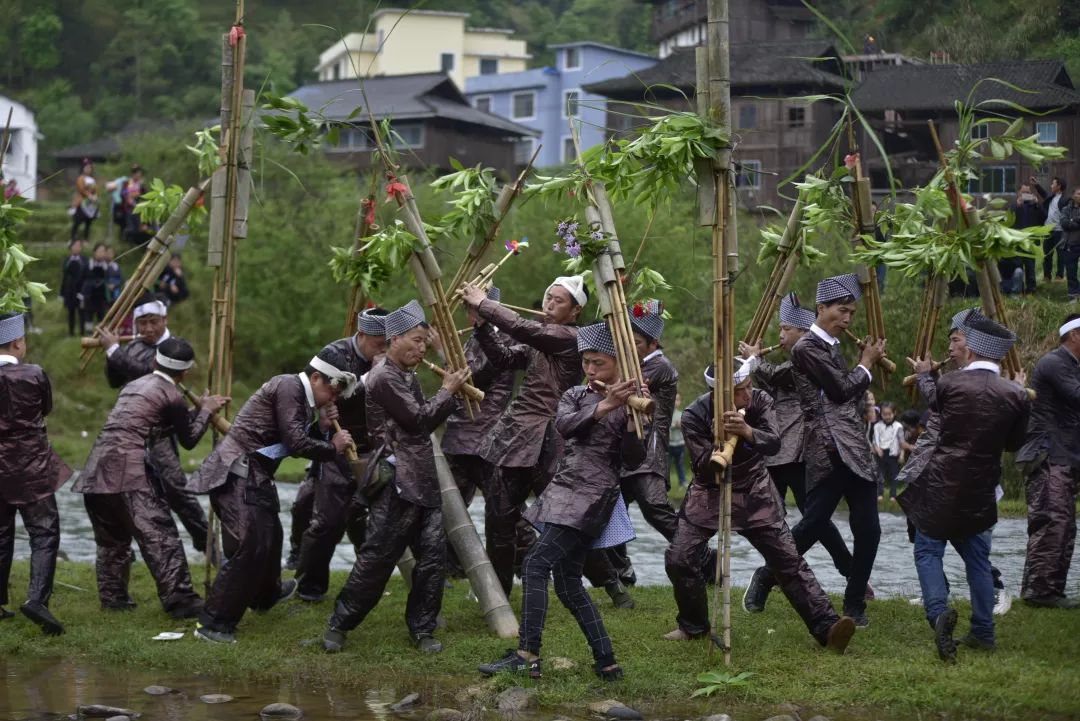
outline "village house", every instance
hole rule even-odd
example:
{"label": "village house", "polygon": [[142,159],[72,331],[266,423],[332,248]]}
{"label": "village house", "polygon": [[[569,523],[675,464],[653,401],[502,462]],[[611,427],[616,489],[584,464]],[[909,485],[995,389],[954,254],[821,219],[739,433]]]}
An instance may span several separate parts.
{"label": "village house", "polygon": [[37,196],[37,144],[41,137],[33,113],[27,107],[4,96],[0,96],[0,124],[6,123],[10,113],[11,121],[7,151],[2,160],[3,186],[13,179],[19,192],[26,199],[34,200]]}

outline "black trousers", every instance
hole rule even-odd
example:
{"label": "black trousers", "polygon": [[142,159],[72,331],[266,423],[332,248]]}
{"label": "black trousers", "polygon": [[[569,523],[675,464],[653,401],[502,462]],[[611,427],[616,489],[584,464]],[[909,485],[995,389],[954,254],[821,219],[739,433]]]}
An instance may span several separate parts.
{"label": "black trousers", "polygon": [[[829,628],[840,619],[812,571],[797,550],[793,536],[786,523],[782,521],[778,524],[739,531],[765,559],[776,581],[813,636],[824,646]],[[665,567],[672,584],[678,610],[677,621],[679,628],[691,636],[702,636],[710,631],[708,611],[707,584],[701,562],[703,552],[715,531],[700,527],[681,517],[675,537],[665,553]]]}
{"label": "black trousers", "polygon": [[1065,277],[1065,268],[1063,251],[1063,247],[1059,247],[1063,239],[1063,232],[1059,230],[1054,230],[1044,239],[1043,244],[1044,257],[1043,260],[1043,276],[1045,281],[1050,281],[1054,270],[1054,256],[1057,255],[1056,272],[1055,274],[1058,279]]}
{"label": "black trousers", "polygon": [[290,512],[291,517],[290,536],[290,551],[289,555],[291,559],[298,559],[303,540],[303,536],[311,522],[314,510],[315,497],[314,480],[309,476],[305,476],[298,490]]}
{"label": "black trousers", "polygon": [[85,213],[81,205],[75,208],[72,218],[72,224],[70,236],[70,240],[75,240],[77,236],[77,232],[80,225],[84,226],[82,240],[88,240],[90,235],[90,228],[94,218]]}
{"label": "black trousers", "polygon": [[[678,523],[678,517],[668,498],[669,479],[656,473],[645,473],[624,478],[620,483],[626,504],[637,503],[646,522],[655,529],[669,542],[673,539]],[[637,579],[625,543],[605,551],[620,580],[627,585],[633,585]]]}
{"label": "black trousers", "polygon": [[328,624],[329,628],[347,632],[357,627],[382,598],[385,587],[405,549],[409,548],[416,560],[406,606],[406,623],[413,639],[434,633],[443,595],[446,541],[441,508],[425,508],[401,499],[392,484],[379,494],[372,504],[367,537],[360,549],[347,581],[338,596]]}
{"label": "black trousers", "polygon": [[221,522],[224,559],[216,576],[199,621],[210,630],[232,633],[248,608],[259,611],[269,609],[278,601],[281,585],[281,556],[283,533],[278,515],[279,503],[276,488],[272,481],[264,478],[261,482],[229,474],[226,483],[210,492],[211,503]]}
{"label": "black trousers", "polygon": [[[470,506],[478,490],[487,497],[490,480],[495,471],[494,466],[485,460],[481,456],[469,454],[447,454],[446,459],[466,507]],[[447,576],[460,578],[465,575],[460,562],[452,546],[448,543],[447,552]]]}
{"label": "black trousers", "polygon": [[[791,489],[799,512],[805,514],[806,495],[805,484],[806,467],[802,461],[767,468],[782,500],[786,498],[787,490]],[[851,568],[852,556],[839,530],[830,518],[821,528],[819,540],[832,559],[836,569],[842,576],[847,577]]]}
{"label": "black trousers", "polygon": [[368,509],[355,498],[355,484],[314,481],[314,507],[310,524],[303,534],[296,571],[296,577],[299,583],[298,591],[306,596],[322,596],[328,591],[330,566],[336,546],[347,533],[351,543],[358,551],[365,539]]}
{"label": "black trousers", "polygon": [[30,578],[27,601],[40,603],[47,606],[51,597],[60,536],[59,516],[54,494],[33,503],[16,506],[0,500],[0,607],[9,602],[9,579],[13,559],[16,513],[20,516],[30,540],[31,555]]}
{"label": "black trousers", "polygon": [[854,546],[851,565],[847,578],[844,606],[845,611],[864,611],[866,587],[875,561],[880,539],[880,524],[878,515],[876,485],[858,476],[842,463],[838,455],[829,455],[831,468],[828,476],[807,492],[804,517],[792,530],[800,556],[821,539],[841,499],[846,500],[849,508],[849,522],[854,538]]}
{"label": "black trousers", "polygon": [[1046,461],[1027,479],[1026,496],[1028,511],[1028,540],[1022,587],[1022,598],[1041,599],[1063,597],[1075,543],[1077,522],[1075,504],[1080,485],[1080,469]]}
{"label": "black trousers", "polygon": [[194,547],[201,552],[206,552],[208,529],[207,517],[196,495],[187,489],[187,479],[180,462],[177,443],[174,437],[168,436],[156,440],[150,446],[147,458],[157,488],[163,495],[169,507],[178,517],[192,539]]}
{"label": "black trousers", "polygon": [[596,605],[586,591],[582,582],[582,572],[586,556],[594,539],[574,528],[555,524],[547,524],[525,558],[522,567],[523,592],[522,613],[519,631],[519,649],[539,656],[548,605],[548,580],[553,579],[556,594],[560,601],[574,617],[586,638],[597,666],[606,667],[615,664],[615,659],[612,644]]}
{"label": "black trousers", "polygon": [[538,468],[499,467],[490,480],[489,491],[485,497],[485,529],[487,554],[505,592],[509,597],[512,587],[515,561],[520,558],[517,540],[519,523],[522,519],[522,507],[531,492],[539,497],[551,478]]}
{"label": "black trousers", "polygon": [[154,491],[148,489],[112,494],[84,494],[84,503],[92,526],[97,547],[96,570],[99,597],[103,608],[124,608],[134,603],[127,592],[132,561],[131,542],[135,541],[156,585],[158,597],[164,609],[169,612],[193,606],[201,600],[194,590],[184,550],[174,521],[164,500]]}

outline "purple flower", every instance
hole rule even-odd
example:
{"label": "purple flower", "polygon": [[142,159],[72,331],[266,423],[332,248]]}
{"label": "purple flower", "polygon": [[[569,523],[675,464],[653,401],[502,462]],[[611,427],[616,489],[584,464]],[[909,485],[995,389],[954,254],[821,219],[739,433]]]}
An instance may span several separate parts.
{"label": "purple flower", "polygon": [[569,224],[565,221],[557,223],[557,233],[561,235],[564,234]]}
{"label": "purple flower", "polygon": [[597,230],[591,233],[591,237],[595,240],[602,240],[603,238],[603,234],[601,231]]}
{"label": "purple flower", "polygon": [[580,224],[576,221],[569,223],[568,232],[573,234],[577,234],[576,233]]}
{"label": "purple flower", "polygon": [[575,244],[568,244],[566,247],[566,253],[568,257],[574,258],[579,257],[581,253],[581,249],[579,245]]}
{"label": "purple flower", "polygon": [[557,252],[561,252],[561,247],[560,243],[557,242],[553,244],[553,251]]}

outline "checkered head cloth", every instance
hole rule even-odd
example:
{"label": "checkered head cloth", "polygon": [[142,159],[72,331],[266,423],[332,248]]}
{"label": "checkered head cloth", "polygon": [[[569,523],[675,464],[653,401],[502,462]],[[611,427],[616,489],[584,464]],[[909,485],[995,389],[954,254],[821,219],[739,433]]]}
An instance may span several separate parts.
{"label": "checkered head cloth", "polygon": [[486,295],[487,299],[496,302],[501,302],[501,290],[497,287],[493,286],[487,291]]}
{"label": "checkered head cloth", "polygon": [[423,307],[414,299],[404,306],[386,315],[385,332],[387,338],[401,335],[418,326],[426,324]]}
{"label": "checkered head cloth", "polygon": [[663,303],[655,298],[650,300],[636,302],[629,309],[629,320],[634,331],[654,341],[659,342],[664,328],[663,311]]}
{"label": "checkered head cloth", "polygon": [[385,335],[387,314],[386,312],[380,309],[370,308],[358,314],[358,319],[357,326],[359,331],[368,336],[376,336]]}
{"label": "checkered head cloth", "polygon": [[997,361],[1003,359],[1017,339],[1016,335],[1003,326],[985,317],[981,317],[971,320],[964,328],[967,348],[975,354],[982,357]]}
{"label": "checkered head cloth", "polygon": [[782,298],[779,307],[779,319],[782,324],[805,330],[809,330],[816,319],[815,311],[802,307],[796,294],[792,292]]}
{"label": "checkered head cloth", "polygon": [[967,309],[961,310],[952,317],[950,325],[950,333],[959,330],[964,331],[969,323],[978,319],[985,318],[978,307],[973,307]]}
{"label": "checkered head cloth", "polygon": [[4,345],[25,336],[25,315],[21,314],[0,314],[0,345]]}
{"label": "checkered head cloth", "polygon": [[823,279],[817,286],[815,303],[827,303],[850,296],[857,300],[861,298],[861,290],[857,276],[853,274],[846,274]]}
{"label": "checkered head cloth", "polygon": [[579,353],[594,351],[616,357],[616,351],[610,331],[606,323],[602,322],[578,328],[577,346]]}

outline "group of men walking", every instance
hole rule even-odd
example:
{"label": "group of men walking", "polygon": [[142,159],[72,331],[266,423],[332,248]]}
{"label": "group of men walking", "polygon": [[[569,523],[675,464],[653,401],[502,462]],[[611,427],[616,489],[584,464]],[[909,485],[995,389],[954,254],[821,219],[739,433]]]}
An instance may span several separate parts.
{"label": "group of men walking", "polygon": [[[653,300],[628,308],[645,384],[619,377],[616,346],[605,323],[577,324],[589,297],[581,276],[557,277],[544,293],[542,321],[527,320],[500,303],[499,290],[465,286],[461,295],[474,329],[464,348],[469,368],[443,374],[441,388],[425,399],[415,371],[431,346],[441,345],[416,300],[389,313],[376,307],[359,314],[356,335],[326,345],[300,373],[274,376],[250,396],[201,468],[188,481],[179,465],[178,446],[194,447],[227,397],[205,396],[189,410],[180,386],[195,357],[190,343],[169,334],[166,305],[149,295],[133,311],[140,338],[126,345],[105,332],[107,380],[121,392],[74,488],[83,495],[98,547],[96,568],[101,606],[115,612],[135,607],[127,589],[134,539],[153,577],[163,608],[175,618],[197,618],[196,637],[230,644],[247,609],[265,611],[296,594],[307,603],[326,597],[333,550],[347,533],[357,558],[321,635],[324,650],[337,653],[382,597],[385,586],[406,549],[415,558],[405,616],[411,640],[424,653],[443,649],[435,634],[446,576],[456,565],[444,531],[432,433],[445,424],[442,447],[467,503],[478,489],[484,494],[487,555],[507,595],[518,572],[523,586],[519,648],[479,668],[481,672],[520,671],[539,678],[549,579],[589,642],[598,677],[611,681],[623,676],[600,613],[582,581],[605,588],[617,607],[632,607],[633,568],[625,547],[634,535],[625,504],[637,502],[646,520],[670,542],[664,558],[678,610],[672,642],[710,636],[707,591],[718,561],[707,543],[717,530],[721,492],[713,462],[714,369],[703,369],[707,390],[684,409],[681,424],[694,478],[678,512],[668,502],[667,443],[679,374],[662,349],[663,305]],[[779,306],[780,342],[791,359],[778,365],[762,359],[760,346],[741,345],[732,408],[724,410],[723,427],[736,441],[730,467],[733,525],[764,557],[743,598],[746,611],[760,611],[777,584],[818,643],[841,653],[869,619],[870,579],[881,534],[877,508],[878,471],[856,407],[885,351],[884,339],[865,343],[856,366],[850,369],[838,344],[854,317],[861,290],[854,275],[821,280],[811,309],[790,293]],[[909,520],[926,614],[942,659],[955,661],[957,613],[950,607],[941,557],[950,542],[964,559],[972,601],[971,630],[961,641],[975,649],[994,649],[993,580],[989,557],[1003,450],[1014,450],[1028,477],[1029,543],[1022,598],[1035,606],[1074,607],[1064,588],[1075,537],[1075,501],[1080,472],[1080,315],[1069,316],[1059,330],[1060,346],[1039,361],[1032,376],[1033,402],[1020,379],[1002,379],[1000,363],[1016,336],[973,309],[952,318],[949,355],[958,370],[937,378],[931,359],[911,359],[932,417],[906,469],[908,488],[898,499]],[[39,367],[23,363],[26,351],[22,316],[0,318],[0,606],[6,604],[15,512],[21,513],[32,547],[30,596],[20,610],[51,634],[64,629],[47,609],[60,530],[53,492],[72,474],[49,446],[44,423],[51,406],[48,379]],[[220,568],[205,603],[194,590],[178,531],[169,511],[176,512],[199,550],[207,550],[206,518],[194,494],[207,494],[223,529]],[[283,534],[274,474],[286,455],[313,461],[293,512],[290,560],[296,578],[282,581]],[[841,609],[834,609],[803,555],[820,540],[847,581]],[[650,397],[654,409],[640,437],[626,405],[634,394]],[[467,381],[486,394],[470,418],[456,396]],[[850,551],[831,519],[843,499],[855,543]],[[783,501],[790,489],[803,518],[789,529]]]}

